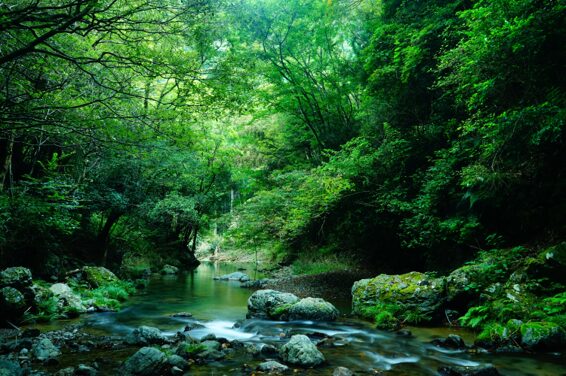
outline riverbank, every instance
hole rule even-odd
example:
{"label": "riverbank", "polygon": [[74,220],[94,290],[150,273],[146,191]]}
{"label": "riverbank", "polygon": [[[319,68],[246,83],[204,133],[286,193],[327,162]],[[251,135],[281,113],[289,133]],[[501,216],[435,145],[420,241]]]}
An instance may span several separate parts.
{"label": "riverbank", "polygon": [[[214,280],[218,276],[239,271],[253,275],[254,265],[236,265],[216,263],[204,263],[194,271],[169,275],[153,274],[146,289],[140,290],[126,301],[121,311],[88,314],[73,319],[28,325],[18,335],[12,330],[2,341],[0,360],[14,359],[40,376],[40,371],[55,374],[66,369],[64,375],[82,374],[87,369],[94,370],[96,375],[112,375],[123,372],[128,359],[145,347],[155,348],[158,352],[149,349],[159,365],[169,365],[169,358],[179,354],[189,365],[179,361],[181,371],[194,375],[226,374],[241,375],[261,374],[258,368],[263,362],[276,361],[290,368],[289,372],[315,376],[332,374],[337,367],[345,367],[359,374],[410,375],[435,374],[440,367],[472,366],[475,370],[493,363],[502,375],[511,376],[530,374],[540,376],[552,376],[566,372],[563,356],[546,354],[491,354],[475,351],[472,333],[450,328],[410,328],[412,335],[377,330],[369,323],[343,317],[344,310],[336,322],[300,321],[275,321],[256,319],[246,319],[248,300],[253,291],[239,287],[241,282]],[[295,335],[305,335],[325,357],[326,362],[314,368],[305,368],[288,364],[280,358],[279,351]],[[38,360],[33,349],[45,337],[62,353],[47,362]],[[451,333],[464,337],[466,348],[450,350],[434,345],[431,341],[448,337]],[[127,339],[144,327],[155,327],[141,331],[151,338],[146,344]],[[308,276],[309,285],[313,284],[320,277]],[[26,330],[35,337],[24,339],[23,334]],[[163,374],[171,374],[172,364]],[[327,299],[339,308],[339,302]],[[267,275],[258,274],[260,279]]]}

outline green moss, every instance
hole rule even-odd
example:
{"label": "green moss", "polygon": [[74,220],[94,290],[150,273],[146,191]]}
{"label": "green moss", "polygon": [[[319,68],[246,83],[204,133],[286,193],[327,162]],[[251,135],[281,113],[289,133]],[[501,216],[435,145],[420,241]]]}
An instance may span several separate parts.
{"label": "green moss", "polygon": [[375,320],[376,328],[384,330],[397,330],[400,326],[400,322],[391,312],[387,311],[383,311],[376,314],[374,320]]}
{"label": "green moss", "polygon": [[203,352],[207,350],[207,347],[201,344],[186,344],[183,350],[190,357],[198,354]]}
{"label": "green moss", "polygon": [[283,315],[287,314],[289,310],[293,305],[294,304],[283,304],[278,306],[277,306],[273,309],[270,312],[270,316],[274,317],[275,318],[279,318]]}

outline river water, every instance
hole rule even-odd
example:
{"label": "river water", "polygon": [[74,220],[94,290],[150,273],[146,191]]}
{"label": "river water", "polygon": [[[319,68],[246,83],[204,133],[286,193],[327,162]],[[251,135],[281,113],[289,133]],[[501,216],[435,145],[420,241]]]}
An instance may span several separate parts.
{"label": "river water", "polygon": [[[198,323],[204,326],[190,332],[193,337],[200,338],[211,333],[219,337],[251,343],[281,345],[290,335],[316,333],[335,337],[334,347],[321,349],[327,360],[327,366],[318,369],[304,371],[310,375],[330,375],[336,366],[345,366],[355,371],[372,373],[382,371],[387,375],[437,375],[436,370],[442,366],[458,365],[465,366],[495,365],[502,375],[519,376],[529,375],[544,376],[566,375],[566,357],[560,354],[514,355],[470,354],[462,352],[444,350],[428,344],[432,339],[446,336],[451,333],[461,335],[468,345],[473,342],[473,333],[448,328],[410,328],[414,337],[406,338],[394,334],[373,329],[369,323],[345,318],[332,323],[301,322],[278,322],[258,320],[244,320],[247,311],[246,303],[253,290],[240,288],[238,282],[214,281],[213,277],[239,270],[237,265],[204,263],[192,272],[175,276],[157,276],[152,278],[147,288],[131,298],[120,312],[85,315],[79,319],[89,332],[107,335],[124,335],[141,325],[154,326],[171,335],[182,330],[189,323]],[[229,375],[245,363],[253,367],[260,360],[232,358],[228,357],[225,361],[191,368],[190,375]],[[169,315],[179,312],[190,312],[193,316],[189,318],[174,318]],[[348,313],[350,307],[344,302],[334,302],[342,313]],[[244,272],[260,278],[249,265]],[[125,357],[131,352],[113,355]]]}

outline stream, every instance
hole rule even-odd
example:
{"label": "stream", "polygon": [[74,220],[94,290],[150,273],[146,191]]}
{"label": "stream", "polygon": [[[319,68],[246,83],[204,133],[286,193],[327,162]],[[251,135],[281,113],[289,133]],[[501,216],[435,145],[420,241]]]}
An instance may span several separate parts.
{"label": "stream", "polygon": [[[473,343],[473,333],[451,328],[408,328],[413,333],[413,337],[404,337],[391,333],[375,330],[369,323],[352,319],[340,319],[336,322],[321,323],[305,321],[281,322],[258,320],[244,320],[247,310],[247,300],[254,290],[240,288],[238,282],[214,281],[213,277],[239,270],[238,266],[230,264],[203,263],[194,271],[174,276],[154,276],[146,289],[131,297],[120,312],[99,313],[87,315],[75,320],[84,325],[84,330],[94,334],[109,335],[125,335],[140,325],[154,326],[171,335],[182,330],[189,323],[198,323],[204,326],[190,331],[192,337],[199,338],[211,333],[217,336],[248,343],[281,345],[290,335],[313,333],[328,335],[335,337],[334,346],[321,349],[327,360],[327,366],[304,372],[310,375],[329,375],[336,366],[343,366],[359,372],[385,371],[386,375],[436,375],[438,367],[454,365],[465,366],[478,366],[484,364],[493,364],[504,375],[526,375],[547,376],[566,375],[566,357],[562,354],[474,354],[443,349],[428,344],[433,338],[444,337],[451,333],[458,334],[469,344]],[[254,367],[260,360],[230,358],[201,366],[192,366],[190,375],[228,375],[246,363]],[[132,351],[118,351],[107,354],[89,354],[73,355],[67,362],[87,361],[91,358],[108,356],[124,360]],[[62,321],[47,325],[37,325],[42,331],[56,329],[66,323]],[[349,313],[349,302],[333,302],[342,313]],[[193,316],[189,318],[174,318],[169,315],[179,312],[190,312]],[[263,277],[254,273],[253,266],[247,265],[246,273],[253,277]]]}

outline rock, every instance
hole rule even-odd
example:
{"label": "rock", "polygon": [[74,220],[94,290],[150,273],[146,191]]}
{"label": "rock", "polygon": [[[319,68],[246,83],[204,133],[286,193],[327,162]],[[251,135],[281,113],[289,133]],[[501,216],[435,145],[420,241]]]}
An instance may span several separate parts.
{"label": "rock", "polygon": [[19,318],[25,311],[27,306],[26,301],[24,295],[20,291],[13,287],[5,287],[0,289],[0,319],[7,320],[13,320]]}
{"label": "rock", "polygon": [[283,345],[279,351],[279,357],[285,362],[294,365],[305,367],[313,367],[322,364],[325,360],[324,356],[316,347],[306,335],[295,335],[291,337],[290,341]]}
{"label": "rock", "polygon": [[164,353],[155,348],[149,347],[144,347],[139,350],[125,362],[122,368],[123,373],[128,376],[146,376],[159,375],[164,371],[167,358]]}
{"label": "rock", "polygon": [[117,276],[112,272],[106,268],[102,267],[94,266],[86,266],[81,269],[83,278],[92,288],[96,288],[117,282],[119,280]]}
{"label": "rock", "polygon": [[412,312],[419,315],[424,319],[434,320],[435,319],[439,321],[443,316],[443,310],[446,299],[445,292],[445,280],[442,278],[432,278],[423,273],[415,272],[399,275],[390,275],[382,274],[372,279],[366,279],[355,282],[352,288],[353,302],[352,300],[353,313],[363,316],[365,311],[369,308],[373,308],[378,304],[394,304],[401,307],[401,312]]}
{"label": "rock", "polygon": [[413,336],[411,331],[407,329],[401,329],[397,331],[394,333],[400,337],[409,338]]}
{"label": "rock", "polygon": [[94,376],[98,375],[98,371],[94,368],[83,364],[80,364],[77,368],[74,373],[75,376]]}
{"label": "rock", "polygon": [[267,285],[273,281],[270,279],[260,279],[258,280],[243,282],[240,286],[240,287],[245,288],[256,288],[260,289],[265,287]]}
{"label": "rock", "polygon": [[61,308],[65,308],[70,311],[78,313],[83,313],[87,312],[87,308],[84,305],[80,297],[72,291],[72,290],[67,284],[61,283],[57,283],[52,285],[49,289],[54,296],[58,299],[59,305]]}
{"label": "rock", "polygon": [[57,283],[52,285],[49,289],[54,295],[58,297],[62,295],[65,295],[73,293],[72,289],[66,284],[62,283]]}
{"label": "rock", "polygon": [[49,299],[50,299],[54,296],[50,289],[41,285],[35,284],[33,284],[32,288],[34,295],[34,299],[33,303],[37,306]]}
{"label": "rock", "polygon": [[184,359],[180,356],[176,355],[172,355],[167,358],[167,363],[173,367],[177,367],[181,370],[188,369],[189,367],[189,363]]}
{"label": "rock", "polygon": [[10,267],[0,272],[0,287],[12,287],[18,289],[23,289],[28,288],[32,286],[32,275],[30,270],[24,267]]}
{"label": "rock", "polygon": [[16,361],[4,359],[0,359],[0,376],[20,376],[24,375],[24,371],[20,366],[20,364]]}
{"label": "rock", "polygon": [[191,313],[185,312],[180,312],[172,314],[171,313],[170,317],[183,318],[189,318],[193,316]]}
{"label": "rock", "polygon": [[196,322],[188,322],[184,328],[184,332],[189,331],[200,328],[204,328],[204,325],[201,324]]}
{"label": "rock", "polygon": [[260,363],[257,368],[258,371],[269,373],[283,373],[289,371],[289,367],[275,361],[265,361],[267,362]]}
{"label": "rock", "polygon": [[480,293],[469,288],[476,280],[481,280],[482,268],[486,269],[484,264],[471,264],[469,265],[465,265],[451,272],[446,278],[446,287],[447,301],[451,308],[462,309],[466,309],[470,301]]}
{"label": "rock", "polygon": [[464,340],[459,336],[454,334],[449,334],[447,338],[442,338],[434,339],[431,343],[436,346],[445,348],[450,349],[465,349],[466,347]]}
{"label": "rock", "polygon": [[499,376],[500,374],[495,367],[491,366],[469,367],[461,367],[454,366],[450,367],[442,367],[437,370],[441,376]]}
{"label": "rock", "polygon": [[67,367],[63,369],[61,369],[55,373],[55,376],[74,376],[75,372],[75,369],[72,367]]}
{"label": "rock", "polygon": [[273,290],[258,290],[252,294],[248,300],[248,309],[247,318],[266,318],[279,319],[282,313],[283,313],[293,304],[299,301],[299,298],[293,294],[281,292]]}
{"label": "rock", "polygon": [[161,274],[166,275],[171,275],[176,274],[179,272],[179,268],[171,265],[164,265],[160,272]]}
{"label": "rock", "polygon": [[225,354],[221,351],[222,347],[221,343],[219,341],[211,340],[205,340],[200,343],[201,350],[196,355],[197,358],[209,361],[219,360],[224,358]]}
{"label": "rock", "polygon": [[126,337],[125,341],[129,344],[141,345],[156,344],[163,344],[168,342],[166,337],[161,332],[158,328],[146,326],[142,326],[135,329],[129,334]]}
{"label": "rock", "polygon": [[566,332],[557,324],[549,322],[529,322],[521,325],[520,329],[521,337],[521,345],[526,348],[532,350],[549,350],[558,349],[566,345]]}
{"label": "rock", "polygon": [[214,277],[215,280],[226,280],[233,281],[246,282],[250,280],[250,278],[247,274],[240,272],[233,272],[235,273],[226,274],[218,277]]}
{"label": "rock", "polygon": [[332,375],[335,376],[353,376],[354,374],[352,371],[347,368],[343,367],[338,367],[336,368],[335,368]]}
{"label": "rock", "polygon": [[339,311],[330,303],[322,299],[309,297],[300,300],[300,301],[294,304],[289,308],[287,313],[289,320],[302,320],[325,321],[334,321],[339,315]]}
{"label": "rock", "polygon": [[33,346],[32,351],[33,354],[36,359],[44,362],[49,361],[55,359],[61,355],[59,348],[52,343],[48,338],[42,338]]}

